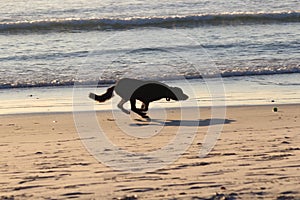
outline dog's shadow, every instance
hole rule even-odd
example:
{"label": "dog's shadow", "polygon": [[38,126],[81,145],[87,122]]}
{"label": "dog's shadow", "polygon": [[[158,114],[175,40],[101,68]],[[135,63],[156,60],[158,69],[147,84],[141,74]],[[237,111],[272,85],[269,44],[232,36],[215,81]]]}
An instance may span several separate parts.
{"label": "dog's shadow", "polygon": [[229,124],[233,122],[235,122],[235,120],[228,119],[224,119],[212,118],[213,119],[195,120],[164,120],[155,119],[143,120],[137,119],[135,120],[139,122],[137,123],[131,123],[130,126],[173,126],[177,126],[196,127],[202,127],[216,125],[225,124]]}

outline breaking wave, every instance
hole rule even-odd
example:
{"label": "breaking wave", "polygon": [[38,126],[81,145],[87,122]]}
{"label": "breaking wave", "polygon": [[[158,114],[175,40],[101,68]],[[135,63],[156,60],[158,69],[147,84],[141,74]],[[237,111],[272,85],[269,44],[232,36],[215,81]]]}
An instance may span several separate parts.
{"label": "breaking wave", "polygon": [[[205,71],[200,73],[197,71],[182,72],[175,74],[171,76],[166,74],[162,74],[158,77],[157,74],[149,74],[145,77],[141,76],[137,76],[136,74],[132,74],[129,78],[133,78],[157,80],[163,81],[174,80],[191,79],[214,78],[220,76],[224,78],[247,76],[268,75],[275,75],[296,73],[300,73],[300,65],[291,65],[289,66],[273,66],[251,67],[243,67],[245,68],[236,67],[221,69],[217,71]],[[53,77],[53,79],[49,78],[46,80],[39,80],[35,79],[35,81],[17,80],[7,81],[0,80],[0,89],[21,88],[44,87],[62,86],[63,87],[72,87],[75,82],[79,85],[93,86],[97,85],[99,87],[110,85],[115,83],[117,81],[110,77],[114,76],[115,77],[112,71],[112,76],[102,77],[100,81],[96,76],[94,77],[90,76],[88,79],[86,75],[84,79],[76,79],[73,77],[67,77],[61,78]],[[119,71],[115,73],[120,73]]]}
{"label": "breaking wave", "polygon": [[28,32],[51,31],[61,31],[80,30],[84,31],[118,29],[124,29],[148,27],[163,27],[167,28],[178,27],[195,27],[205,25],[229,25],[255,23],[253,24],[268,23],[300,22],[300,11],[290,11],[288,12],[257,12],[253,13],[249,12],[239,13],[206,14],[185,16],[150,17],[132,18],[93,18],[85,19],[77,18],[55,19],[47,19],[32,21],[2,22],[0,22],[0,32]]}

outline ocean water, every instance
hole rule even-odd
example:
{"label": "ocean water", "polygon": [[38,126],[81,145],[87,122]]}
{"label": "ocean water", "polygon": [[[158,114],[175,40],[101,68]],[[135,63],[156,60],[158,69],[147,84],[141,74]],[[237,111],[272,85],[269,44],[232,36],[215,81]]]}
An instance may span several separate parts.
{"label": "ocean water", "polygon": [[263,104],[275,99],[280,103],[300,103],[300,3],[295,0],[280,1],[276,0],[256,1],[221,0],[155,1],[117,1],[113,0],[97,1],[66,0],[63,4],[56,0],[48,2],[36,0],[32,1],[19,0],[2,2],[0,9],[0,94],[1,103],[0,114],[27,112],[67,111],[72,110],[73,85],[82,85],[86,88],[84,95],[98,86],[98,92],[105,91],[104,87],[123,77],[158,80],[184,87],[184,82],[189,81],[192,86],[200,90],[192,97],[206,106],[210,99],[202,87],[208,79],[222,79],[227,105],[244,104]]}

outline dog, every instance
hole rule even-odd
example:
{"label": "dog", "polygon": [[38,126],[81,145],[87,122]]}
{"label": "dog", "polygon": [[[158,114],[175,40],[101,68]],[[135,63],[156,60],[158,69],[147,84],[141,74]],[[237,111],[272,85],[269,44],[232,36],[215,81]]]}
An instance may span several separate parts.
{"label": "dog", "polygon": [[[130,101],[131,107],[131,111],[135,112],[143,118],[148,118],[147,113],[150,102],[156,101],[164,98],[168,101],[173,100],[177,101],[184,100],[188,100],[188,95],[183,93],[182,89],[175,87],[170,87],[167,85],[157,81],[145,81],[134,79],[124,78],[119,80],[116,84],[111,87],[107,89],[106,93],[99,95],[92,93],[89,94],[89,98],[99,102],[104,102],[109,99],[113,97],[113,92],[119,95],[122,99],[118,104],[118,108],[122,110],[125,114],[130,114],[130,111],[126,110],[123,106],[127,101]],[[136,100],[142,101],[142,105],[139,110],[136,106]]]}

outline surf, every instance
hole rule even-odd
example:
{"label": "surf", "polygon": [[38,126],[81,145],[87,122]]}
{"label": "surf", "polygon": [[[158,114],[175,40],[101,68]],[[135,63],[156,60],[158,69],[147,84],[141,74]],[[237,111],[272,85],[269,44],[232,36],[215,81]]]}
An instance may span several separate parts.
{"label": "surf", "polygon": [[105,30],[114,30],[138,28],[149,27],[162,27],[166,28],[183,27],[196,27],[208,25],[231,25],[252,24],[273,23],[277,23],[300,22],[300,11],[284,11],[282,12],[240,12],[212,14],[188,15],[164,16],[142,17],[114,18],[61,18],[63,19],[57,18],[45,19],[30,21],[2,22],[0,24],[0,33],[29,32],[35,32],[64,31],[78,30],[82,31]]}

